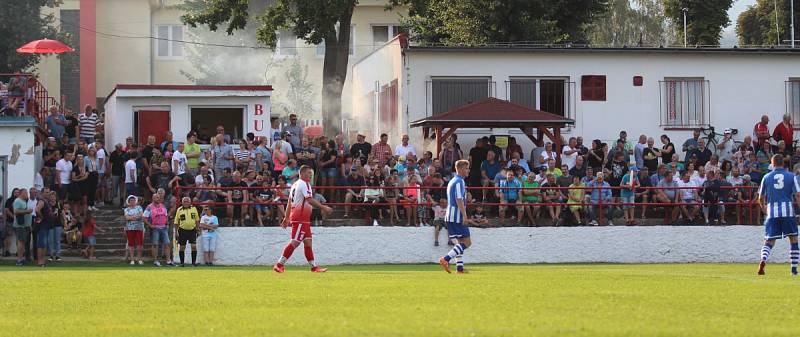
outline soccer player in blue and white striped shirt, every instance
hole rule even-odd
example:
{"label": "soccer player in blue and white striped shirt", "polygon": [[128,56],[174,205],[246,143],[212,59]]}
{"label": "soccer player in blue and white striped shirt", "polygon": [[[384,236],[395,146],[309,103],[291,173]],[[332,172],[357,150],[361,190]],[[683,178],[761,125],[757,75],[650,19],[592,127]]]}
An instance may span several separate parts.
{"label": "soccer player in blue and white striped shirt", "polygon": [[794,202],[793,197],[800,201],[800,187],[795,176],[784,168],[784,157],[780,154],[772,156],[772,163],[774,170],[766,175],[763,179],[759,189],[759,203],[766,215],[765,220],[765,240],[761,252],[761,259],[757,275],[764,275],[766,263],[776,240],[781,238],[788,237],[790,242],[790,249],[791,271],[792,275],[797,275],[797,268],[800,257],[800,249],[798,245],[798,229],[793,206]]}
{"label": "soccer player in blue and white striped shirt", "polygon": [[475,222],[467,217],[466,206],[467,197],[464,177],[469,176],[470,164],[468,160],[460,160],[455,163],[456,174],[449,182],[447,188],[447,197],[448,205],[446,211],[445,220],[451,240],[455,238],[458,242],[446,256],[439,258],[439,264],[443,267],[446,272],[450,273],[450,261],[455,258],[458,273],[464,273],[464,265],[462,257],[463,252],[471,245],[470,233],[468,225]]}

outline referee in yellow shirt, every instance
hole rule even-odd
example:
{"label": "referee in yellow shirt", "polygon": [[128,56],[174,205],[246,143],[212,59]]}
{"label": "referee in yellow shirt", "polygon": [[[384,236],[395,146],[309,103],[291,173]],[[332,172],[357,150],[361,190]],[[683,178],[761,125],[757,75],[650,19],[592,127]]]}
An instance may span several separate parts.
{"label": "referee in yellow shirt", "polygon": [[178,243],[180,248],[179,253],[180,262],[182,267],[184,266],[185,254],[185,247],[187,242],[191,244],[191,258],[192,266],[197,266],[196,261],[197,253],[196,240],[198,229],[198,225],[200,218],[197,209],[191,205],[191,199],[187,197],[182,198],[181,206],[176,211],[174,223],[178,228]]}

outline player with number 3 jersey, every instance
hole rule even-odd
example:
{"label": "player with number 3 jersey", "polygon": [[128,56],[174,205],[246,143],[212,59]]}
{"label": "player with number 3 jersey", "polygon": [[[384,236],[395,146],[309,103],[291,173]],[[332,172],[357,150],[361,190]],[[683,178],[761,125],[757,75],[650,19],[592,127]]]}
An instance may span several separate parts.
{"label": "player with number 3 jersey", "polygon": [[794,205],[795,200],[800,200],[800,187],[795,176],[784,168],[784,159],[782,155],[774,155],[772,159],[773,171],[764,176],[759,189],[759,204],[765,214],[765,238],[761,253],[761,258],[758,270],[758,275],[764,275],[766,263],[777,239],[788,237],[790,242],[790,251],[791,271],[792,275],[797,275],[797,268],[800,257],[800,249],[798,245],[798,226],[795,218]]}

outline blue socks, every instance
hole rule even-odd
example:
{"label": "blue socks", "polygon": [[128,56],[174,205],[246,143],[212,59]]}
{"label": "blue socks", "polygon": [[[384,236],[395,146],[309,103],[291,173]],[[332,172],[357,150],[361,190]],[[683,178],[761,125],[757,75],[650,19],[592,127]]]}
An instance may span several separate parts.
{"label": "blue socks", "polygon": [[771,254],[772,246],[766,244],[762,247],[761,254],[761,261],[766,262]]}
{"label": "blue socks", "polygon": [[793,243],[795,244],[791,244],[790,250],[791,272],[793,275],[797,275],[798,260],[800,260],[800,247],[798,247],[798,243]]}
{"label": "blue socks", "polygon": [[458,245],[457,243],[445,257],[444,255],[444,259],[449,262],[452,259],[457,256],[458,256],[462,255],[465,249],[464,245],[460,243]]}

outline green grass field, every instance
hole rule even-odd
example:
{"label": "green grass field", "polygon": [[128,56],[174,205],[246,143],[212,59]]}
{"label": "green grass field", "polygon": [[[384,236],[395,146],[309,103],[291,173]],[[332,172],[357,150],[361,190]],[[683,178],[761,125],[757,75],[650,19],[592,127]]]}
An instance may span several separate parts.
{"label": "green grass field", "polygon": [[264,267],[160,268],[119,265],[70,265],[45,268],[2,266],[0,270],[0,335],[11,336],[364,336],[786,336],[796,336],[800,279],[789,277],[788,265],[770,265],[766,277],[754,276],[756,265],[704,264],[640,265],[596,265],[473,265],[468,275],[445,274],[437,265],[335,266],[326,274],[312,274],[305,268],[289,268],[281,276]]}

